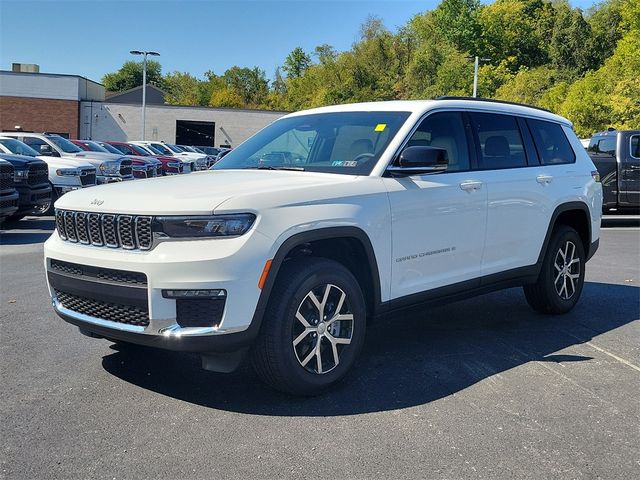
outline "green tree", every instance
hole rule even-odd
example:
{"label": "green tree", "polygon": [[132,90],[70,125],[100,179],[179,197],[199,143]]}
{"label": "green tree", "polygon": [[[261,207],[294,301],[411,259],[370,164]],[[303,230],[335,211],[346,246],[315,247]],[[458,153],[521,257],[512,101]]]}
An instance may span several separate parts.
{"label": "green tree", "polygon": [[175,72],[166,74],[163,79],[164,88],[167,93],[164,101],[169,104],[180,105],[207,105],[208,99],[202,97],[203,86],[203,82],[188,73],[175,71]]}
{"label": "green tree", "polygon": [[297,78],[301,77],[311,64],[311,59],[309,55],[307,55],[301,47],[296,47],[286,58],[282,68],[288,78]]}
{"label": "green tree", "polygon": [[258,67],[250,68],[234,66],[227,70],[222,77],[222,79],[227,87],[242,99],[245,107],[252,108],[259,108],[266,100],[269,91],[268,86],[268,82],[265,76],[265,72]]}
{"label": "green tree", "polygon": [[[102,83],[106,90],[117,92],[128,90],[142,85],[143,81],[143,62],[127,61],[123,65],[117,72],[109,73],[105,74],[102,79]],[[147,60],[147,83],[163,88],[163,79],[161,71],[161,64],[154,60]]]}
{"label": "green tree", "polygon": [[453,45],[457,50],[474,54],[478,53],[478,40],[480,36],[480,25],[478,19],[480,4],[479,0],[443,0],[435,9],[432,14],[434,24],[439,35]]}
{"label": "green tree", "polygon": [[580,10],[571,8],[566,0],[562,0],[555,3],[555,20],[549,46],[549,53],[550,63],[552,67],[559,70],[564,69],[577,76],[583,74],[591,65],[592,32],[590,26],[584,18]]}
{"label": "green tree", "polygon": [[539,105],[544,94],[554,85],[556,72],[553,68],[547,66],[543,66],[532,69],[522,67],[518,73],[508,81],[498,88],[495,94],[495,98],[503,100],[533,105]]}

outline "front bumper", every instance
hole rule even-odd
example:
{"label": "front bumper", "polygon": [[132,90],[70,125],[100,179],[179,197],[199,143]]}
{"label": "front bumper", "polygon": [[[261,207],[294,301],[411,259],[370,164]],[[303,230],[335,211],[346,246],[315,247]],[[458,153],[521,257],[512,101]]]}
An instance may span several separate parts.
{"label": "front bumper", "polygon": [[9,192],[11,193],[6,193],[0,196],[0,219],[3,219],[12,215],[18,210],[18,204],[19,194],[15,189]]}
{"label": "front bumper", "polygon": [[[226,239],[162,242],[150,251],[131,251],[64,242],[55,232],[45,244],[45,265],[48,271],[48,283],[54,309],[59,316],[83,330],[107,338],[172,350],[208,353],[234,351],[246,346],[256,337],[259,326],[252,322],[260,294],[258,282],[272,242],[256,230],[242,237]],[[143,291],[148,313],[148,325],[144,326],[108,320],[66,308],[57,297],[56,289],[67,289],[52,273],[51,259],[93,267],[143,273],[148,278]],[[221,321],[216,326],[194,327],[181,327],[178,323],[177,300],[163,297],[162,290],[181,290],[204,289],[224,289],[228,293]],[[104,288],[102,294],[105,301],[128,296],[128,291],[110,293]]]}
{"label": "front bumper", "polygon": [[19,195],[18,204],[18,209],[16,214],[27,214],[31,213],[39,206],[51,202],[51,194],[52,190],[50,184],[46,184],[32,187],[25,185],[15,185]]}

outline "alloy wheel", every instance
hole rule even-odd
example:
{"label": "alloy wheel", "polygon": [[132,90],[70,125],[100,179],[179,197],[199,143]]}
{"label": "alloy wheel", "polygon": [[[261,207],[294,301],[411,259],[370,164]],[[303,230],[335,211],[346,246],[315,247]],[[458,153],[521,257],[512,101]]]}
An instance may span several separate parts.
{"label": "alloy wheel", "polygon": [[554,284],[556,292],[563,300],[568,300],[576,293],[577,283],[580,277],[580,259],[576,254],[576,245],[571,241],[566,241],[560,248],[556,254],[554,262]]}
{"label": "alloy wheel", "polygon": [[346,293],[336,285],[326,284],[317,287],[308,292],[299,305],[296,312],[292,337],[292,345],[299,364],[309,372],[316,374],[325,374],[337,367],[344,349],[349,347],[353,338],[354,320]]}

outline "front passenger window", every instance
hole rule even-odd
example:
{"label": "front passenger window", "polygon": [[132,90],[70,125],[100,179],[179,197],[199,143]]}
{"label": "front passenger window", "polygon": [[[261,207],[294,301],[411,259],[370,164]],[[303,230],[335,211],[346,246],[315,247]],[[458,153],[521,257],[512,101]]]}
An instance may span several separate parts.
{"label": "front passenger window", "polygon": [[406,146],[429,146],[441,148],[447,150],[448,160],[448,166],[447,171],[464,171],[470,169],[469,155],[464,126],[461,114],[457,112],[444,112],[432,114],[426,118],[410,138]]}

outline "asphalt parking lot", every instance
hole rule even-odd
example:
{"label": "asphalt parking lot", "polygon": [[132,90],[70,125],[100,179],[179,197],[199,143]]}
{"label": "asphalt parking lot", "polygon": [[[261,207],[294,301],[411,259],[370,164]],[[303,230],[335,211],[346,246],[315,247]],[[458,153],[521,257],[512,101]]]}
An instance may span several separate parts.
{"label": "asphalt parking lot", "polygon": [[139,348],[117,348],[107,341],[87,338],[55,316],[49,304],[42,263],[42,244],[54,226],[50,218],[30,218],[0,231],[0,361],[1,369],[0,478],[210,478],[539,478],[640,478],[640,229],[636,218],[606,220],[598,253],[587,266],[587,281],[580,304],[568,316],[543,317],[529,310],[520,289],[512,289],[374,324],[370,329],[364,352],[353,374],[334,391],[313,399],[291,398],[264,387],[248,367],[229,375],[202,371],[197,356]]}

